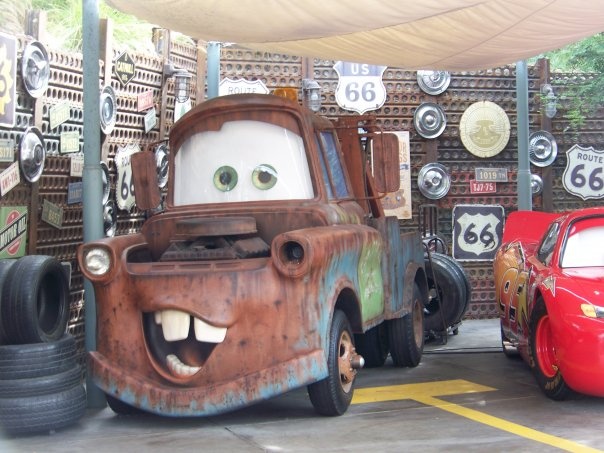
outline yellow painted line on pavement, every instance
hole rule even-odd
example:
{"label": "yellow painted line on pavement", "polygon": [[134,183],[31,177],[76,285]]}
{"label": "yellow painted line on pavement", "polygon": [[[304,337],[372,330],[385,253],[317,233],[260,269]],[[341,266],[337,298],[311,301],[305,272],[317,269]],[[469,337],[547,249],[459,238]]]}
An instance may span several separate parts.
{"label": "yellow painted line on pavement", "polygon": [[435,407],[466,418],[534,441],[572,452],[597,452],[602,453],[602,450],[595,449],[572,441],[545,433],[457,404],[453,404],[436,397],[441,396],[492,391],[497,389],[463,380],[449,380],[423,383],[398,385],[368,388],[355,389],[352,404],[361,404],[410,399],[426,405]]}

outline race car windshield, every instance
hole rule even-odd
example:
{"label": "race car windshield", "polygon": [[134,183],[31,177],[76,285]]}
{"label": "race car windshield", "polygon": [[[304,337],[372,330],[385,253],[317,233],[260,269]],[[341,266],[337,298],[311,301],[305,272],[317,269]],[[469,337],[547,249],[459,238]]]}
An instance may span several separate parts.
{"label": "race car windshield", "polygon": [[299,135],[284,127],[260,121],[242,120],[225,122],[220,130],[200,132],[185,140],[175,156],[174,167],[174,202],[175,206],[195,204],[275,200],[312,199],[314,195],[308,164],[303,141]]}
{"label": "race car windshield", "polygon": [[597,219],[588,219],[575,222],[570,228],[566,242],[560,262],[562,268],[587,267],[597,267],[604,266],[604,248],[600,246],[604,241],[604,219],[599,218]]}

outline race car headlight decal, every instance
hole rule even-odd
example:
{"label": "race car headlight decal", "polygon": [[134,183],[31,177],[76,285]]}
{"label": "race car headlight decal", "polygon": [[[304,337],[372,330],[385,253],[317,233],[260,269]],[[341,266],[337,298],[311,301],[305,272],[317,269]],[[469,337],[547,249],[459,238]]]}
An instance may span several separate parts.
{"label": "race car headlight decal", "polygon": [[84,257],[84,261],[87,271],[91,274],[97,276],[101,276],[107,273],[110,268],[111,264],[111,256],[110,252],[106,249],[102,248],[93,248],[86,251]]}
{"label": "race car headlight decal", "polygon": [[584,303],[585,304],[581,304],[581,309],[584,315],[591,318],[604,318],[604,307],[600,307],[595,305]]}

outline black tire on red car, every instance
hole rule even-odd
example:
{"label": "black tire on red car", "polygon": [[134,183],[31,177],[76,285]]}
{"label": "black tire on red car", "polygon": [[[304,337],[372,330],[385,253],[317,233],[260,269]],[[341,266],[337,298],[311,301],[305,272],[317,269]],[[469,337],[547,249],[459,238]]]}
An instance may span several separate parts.
{"label": "black tire on red car", "polygon": [[421,297],[421,292],[417,284],[414,284],[413,293],[413,299],[411,303],[411,312],[400,318],[392,319],[387,322],[391,356],[394,365],[400,367],[415,367],[420,363],[423,352],[424,344],[424,304]]}
{"label": "black tire on red car", "polygon": [[560,372],[554,348],[550,321],[545,304],[541,298],[536,303],[531,315],[530,322],[529,349],[529,364],[539,386],[545,395],[554,400],[562,400],[566,398],[571,391]]}
{"label": "black tire on red car", "polygon": [[1,316],[8,344],[25,344],[57,341],[62,337],[66,330],[69,312],[69,288],[66,275],[62,265],[54,257],[41,255],[27,255],[17,260],[10,268],[7,275],[7,281],[2,290],[2,297]]}
{"label": "black tire on red car", "polygon": [[328,356],[328,377],[308,386],[308,393],[312,404],[318,414],[330,416],[342,415],[348,408],[353,396],[356,371],[350,368],[350,355],[355,351],[353,334],[348,320],[344,312],[340,310],[335,310],[333,316],[329,337]]}

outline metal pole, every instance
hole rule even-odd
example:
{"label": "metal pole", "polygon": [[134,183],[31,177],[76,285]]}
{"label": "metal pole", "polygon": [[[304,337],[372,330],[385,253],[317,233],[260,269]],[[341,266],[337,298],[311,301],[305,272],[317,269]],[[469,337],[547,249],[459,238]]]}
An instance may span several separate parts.
{"label": "metal pole", "polygon": [[530,180],[530,166],[528,148],[528,128],[529,123],[528,108],[528,78],[526,60],[516,62],[516,86],[517,108],[517,129],[518,151],[518,171],[517,180],[518,202],[518,210],[532,210],[532,194]]}
{"label": "metal pole", "polygon": [[220,71],[220,55],[221,43],[211,41],[207,43],[207,87],[208,99],[211,99],[219,95]]}
{"label": "metal pole", "polygon": [[[99,38],[99,15],[98,0],[82,0],[83,20],[83,111],[84,158],[83,181],[83,214],[84,242],[98,239],[103,237],[102,201],[102,173],[100,163],[100,100],[99,73],[100,69],[99,58],[100,53]],[[94,290],[90,282],[86,278],[84,282],[85,316],[85,346],[87,352],[96,350],[96,306]],[[88,407],[93,408],[105,407],[106,402],[103,392],[91,381],[89,369],[86,374],[86,386]]]}

